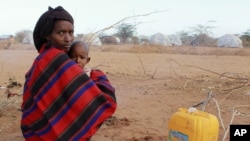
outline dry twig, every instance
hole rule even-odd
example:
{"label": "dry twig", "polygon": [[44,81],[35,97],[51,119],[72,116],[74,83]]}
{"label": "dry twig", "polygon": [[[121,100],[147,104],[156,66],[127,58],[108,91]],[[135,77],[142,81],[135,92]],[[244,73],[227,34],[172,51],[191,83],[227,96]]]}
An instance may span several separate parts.
{"label": "dry twig", "polygon": [[109,26],[95,32],[95,34],[97,34],[105,31],[115,27],[116,26],[121,23],[127,20],[140,17],[145,17],[150,15],[160,13],[165,12],[168,10],[164,10],[162,11],[156,11],[144,14],[129,16],[124,18],[120,20]]}
{"label": "dry twig", "polygon": [[[92,41],[93,43],[94,37],[94,36],[98,35],[98,34],[110,29],[114,28],[118,25],[127,20],[140,17],[145,17],[150,15],[160,13],[165,12],[168,10],[165,10],[161,11],[156,11],[144,14],[135,15],[126,17],[121,19],[121,20],[118,21],[109,26],[95,32],[89,37],[88,37],[87,41],[85,41],[87,45],[91,45]],[[140,24],[143,22],[138,23]]]}
{"label": "dry twig", "polygon": [[226,131],[224,133],[222,141],[226,141],[225,140],[228,134],[230,127],[229,129],[230,125],[231,123],[232,125],[232,123],[237,112],[238,111],[233,111],[233,112],[230,122],[227,127]]}

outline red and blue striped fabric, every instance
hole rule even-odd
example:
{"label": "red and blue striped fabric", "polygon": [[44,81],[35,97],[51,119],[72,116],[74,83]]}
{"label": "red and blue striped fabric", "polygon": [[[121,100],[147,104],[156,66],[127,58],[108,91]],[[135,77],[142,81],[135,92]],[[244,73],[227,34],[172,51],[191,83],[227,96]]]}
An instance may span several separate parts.
{"label": "red and blue striped fabric", "polygon": [[80,140],[84,141],[89,139],[97,130],[102,123],[114,113],[117,105],[116,103],[115,90],[111,85],[105,74],[99,70],[93,70],[91,73],[91,79],[87,76],[77,64],[69,58],[65,52],[52,47],[46,50],[42,50],[34,61],[32,66],[25,76],[26,79],[24,87],[23,102],[21,107],[22,111],[21,127],[23,135],[26,141],[42,141],[69,140],[76,141]]}

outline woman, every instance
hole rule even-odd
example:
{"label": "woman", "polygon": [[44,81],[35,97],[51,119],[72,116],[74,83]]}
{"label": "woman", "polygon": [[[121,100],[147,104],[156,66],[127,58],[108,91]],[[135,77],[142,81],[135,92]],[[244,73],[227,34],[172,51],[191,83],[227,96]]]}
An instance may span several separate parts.
{"label": "woman", "polygon": [[44,140],[48,141],[61,140],[89,140],[103,122],[113,114],[116,108],[116,98],[114,92],[115,91],[107,79],[101,83],[96,84],[89,78],[75,62],[70,59],[66,53],[70,46],[74,38],[74,22],[72,16],[60,6],[54,9],[49,6],[49,10],[42,14],[36,24],[33,35],[35,46],[39,54],[33,63],[30,69],[25,76],[26,79],[24,87],[23,102],[21,107],[22,111],[21,127],[24,138],[28,141],[37,141]]}

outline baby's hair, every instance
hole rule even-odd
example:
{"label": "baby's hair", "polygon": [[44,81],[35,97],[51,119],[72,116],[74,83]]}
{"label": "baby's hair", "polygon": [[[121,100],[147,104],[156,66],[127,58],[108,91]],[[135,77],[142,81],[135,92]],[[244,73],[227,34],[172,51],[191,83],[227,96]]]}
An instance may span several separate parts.
{"label": "baby's hair", "polygon": [[83,41],[76,41],[72,43],[68,52],[69,56],[70,54],[71,56],[72,52],[77,45],[81,45],[85,48],[87,55],[89,51],[87,44]]}

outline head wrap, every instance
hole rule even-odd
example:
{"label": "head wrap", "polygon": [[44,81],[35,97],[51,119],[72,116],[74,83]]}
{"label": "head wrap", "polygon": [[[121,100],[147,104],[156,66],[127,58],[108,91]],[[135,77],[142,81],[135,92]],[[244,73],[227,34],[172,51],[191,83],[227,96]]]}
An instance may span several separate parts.
{"label": "head wrap", "polygon": [[66,20],[74,24],[74,22],[73,18],[63,7],[59,6],[54,9],[49,6],[48,11],[47,11],[41,15],[41,16],[37,22],[34,29],[33,34],[33,38],[35,46],[37,50],[38,51],[39,51],[42,45],[47,42],[47,41],[46,37],[51,33],[54,27],[55,22],[58,20]]}

